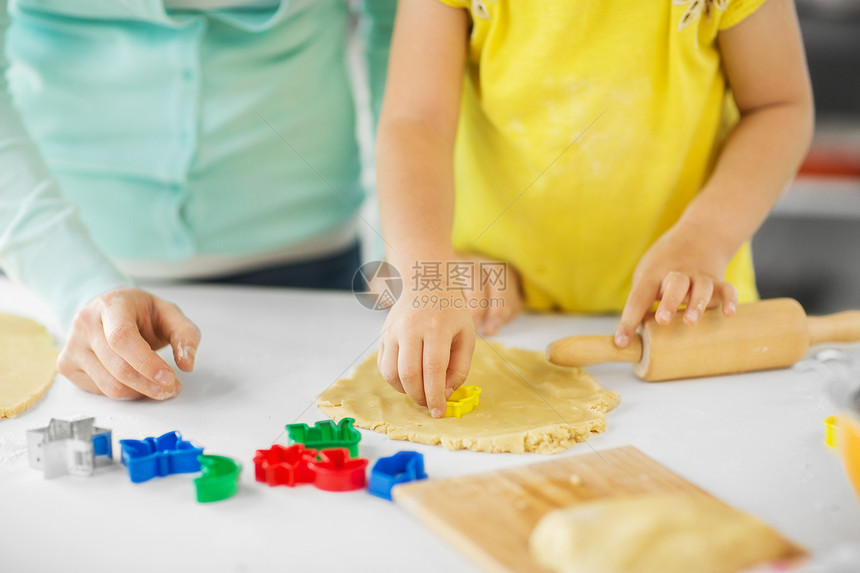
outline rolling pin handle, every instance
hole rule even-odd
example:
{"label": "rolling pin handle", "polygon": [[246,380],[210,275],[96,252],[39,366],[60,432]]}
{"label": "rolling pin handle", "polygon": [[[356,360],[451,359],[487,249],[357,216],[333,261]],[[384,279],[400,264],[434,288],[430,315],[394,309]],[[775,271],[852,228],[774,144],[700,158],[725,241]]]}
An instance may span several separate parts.
{"label": "rolling pin handle", "polygon": [[618,348],[614,343],[613,336],[573,336],[557,340],[549,345],[547,349],[547,357],[550,362],[560,365],[581,367],[608,362],[628,362],[635,363],[639,362],[642,356],[642,338],[637,334],[631,340],[630,344],[625,348]]}
{"label": "rolling pin handle", "polygon": [[807,316],[807,323],[809,334],[809,346],[818,344],[832,342],[855,342],[860,341],[860,310],[852,310],[824,316]]}

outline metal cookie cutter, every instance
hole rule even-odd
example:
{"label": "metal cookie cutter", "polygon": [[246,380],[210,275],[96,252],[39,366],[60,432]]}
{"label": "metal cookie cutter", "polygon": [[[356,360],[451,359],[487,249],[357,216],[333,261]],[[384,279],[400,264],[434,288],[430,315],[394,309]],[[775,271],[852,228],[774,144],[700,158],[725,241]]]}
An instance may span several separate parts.
{"label": "metal cookie cutter", "polygon": [[143,482],[157,476],[161,477],[172,474],[181,473],[191,473],[201,471],[201,466],[198,458],[203,452],[203,448],[189,441],[183,441],[179,432],[173,431],[164,434],[158,438],[148,437],[143,440],[120,440],[122,463],[127,466],[131,481],[135,483]]}
{"label": "metal cookie cutter", "polygon": [[332,420],[317,421],[312,429],[304,423],[286,425],[289,440],[290,444],[302,443],[308,448],[319,450],[338,448],[347,448],[353,457],[358,457],[358,444],[361,438],[360,432],[353,427],[354,418],[344,418],[336,425]]}
{"label": "metal cookie cutter", "polygon": [[400,451],[392,456],[378,459],[372,468],[368,487],[369,493],[387,500],[392,500],[391,490],[395,485],[428,478],[424,468],[424,459],[421,453],[413,451]]}
{"label": "metal cookie cutter", "polygon": [[362,458],[350,458],[348,448],[335,448],[319,451],[319,460],[314,460],[309,463],[309,467],[314,474],[314,485],[319,489],[327,491],[349,491],[363,488],[367,485],[366,468],[369,460]]}
{"label": "metal cookie cutter", "polygon": [[287,447],[277,444],[266,450],[257,450],[254,460],[256,481],[266,483],[270,486],[285,485],[293,487],[300,483],[310,483],[314,481],[314,474],[307,465],[317,457],[317,450],[305,448],[304,444],[298,443]]}
{"label": "metal cookie cutter", "polygon": [[94,417],[73,421],[67,421],[56,419],[51,419],[48,426],[27,431],[28,454],[30,466],[43,471],[45,478],[51,478],[66,474],[85,476],[91,475],[96,468],[107,466],[113,464],[111,430],[94,426]]}
{"label": "metal cookie cutter", "polygon": [[455,390],[447,402],[446,412],[443,417],[455,417],[459,418],[463,415],[473,411],[473,410],[479,403],[479,396],[481,392],[481,388],[476,386],[462,386]]}
{"label": "metal cookie cutter", "polygon": [[239,477],[241,470],[241,465],[231,458],[225,456],[211,455],[199,455],[198,459],[202,472],[202,476],[194,479],[196,490],[197,501],[203,503],[223,500],[231,497],[237,493],[239,488]]}

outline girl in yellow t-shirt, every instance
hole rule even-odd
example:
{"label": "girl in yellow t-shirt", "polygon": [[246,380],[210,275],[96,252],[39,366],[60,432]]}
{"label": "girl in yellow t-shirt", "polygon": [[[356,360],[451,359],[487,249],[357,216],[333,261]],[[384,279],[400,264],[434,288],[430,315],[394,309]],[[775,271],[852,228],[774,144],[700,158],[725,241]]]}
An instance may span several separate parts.
{"label": "girl in yellow t-shirt", "polygon": [[[738,303],[756,298],[749,241],[794,173],[807,148],[812,129],[812,98],[792,0],[671,0],[642,2],[498,0],[408,0],[400,2],[378,139],[378,190],[382,223],[390,261],[407,275],[407,289],[386,318],[378,367],[388,382],[441,417],[447,395],[466,378],[478,328],[492,334],[522,307],[583,312],[622,312],[615,343],[623,348],[655,301],[657,323],[668,323],[683,304],[684,321],[693,326],[707,307],[721,305],[726,316],[734,313]],[[507,267],[494,273],[492,261],[504,261]]]}

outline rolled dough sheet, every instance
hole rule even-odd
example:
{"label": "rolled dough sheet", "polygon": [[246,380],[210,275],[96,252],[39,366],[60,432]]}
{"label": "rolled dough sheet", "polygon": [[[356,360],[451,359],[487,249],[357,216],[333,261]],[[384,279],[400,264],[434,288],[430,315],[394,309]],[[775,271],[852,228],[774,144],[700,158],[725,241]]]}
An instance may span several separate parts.
{"label": "rolled dough sheet", "polygon": [[548,513],[536,526],[530,538],[531,554],[544,567],[560,573],[732,573],[757,564],[776,560],[789,554],[792,548],[778,533],[756,518],[736,510],[712,498],[702,495],[678,494],[655,494],[593,501]]}
{"label": "rolled dough sheet", "polygon": [[27,410],[40,399],[50,386],[55,376],[58,353],[53,338],[42,325],[32,320],[15,315],[0,313],[0,417],[13,417]]}
{"label": "rolled dough sheet", "polygon": [[350,377],[337,381],[320,396],[317,405],[323,412],[336,420],[352,416],[356,426],[387,434],[392,439],[435,445],[440,444],[448,449],[465,449],[490,452],[536,452],[549,454],[561,452],[588,438],[592,432],[605,430],[605,414],[619,403],[620,397],[616,392],[604,391],[591,376],[581,369],[556,366],[547,361],[543,353],[512,348],[478,339],[470,372],[465,384],[482,387],[480,402],[474,411],[459,418],[432,419],[427,409],[391,388],[378,371],[376,354],[371,355],[358,366]]}

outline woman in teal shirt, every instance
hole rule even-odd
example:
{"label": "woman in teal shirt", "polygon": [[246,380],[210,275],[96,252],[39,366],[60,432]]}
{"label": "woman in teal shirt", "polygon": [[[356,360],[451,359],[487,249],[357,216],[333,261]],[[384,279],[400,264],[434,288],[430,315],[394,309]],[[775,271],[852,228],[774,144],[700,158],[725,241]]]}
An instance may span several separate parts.
{"label": "woman in teal shirt", "polygon": [[[70,335],[59,362],[61,372],[83,388],[117,398],[174,396],[181,389],[170,367],[152,350],[170,343],[179,368],[191,370],[200,334],[175,306],[133,287],[130,278],[264,282],[298,286],[343,288],[357,263],[356,226],[364,193],[359,182],[360,163],[346,51],[351,6],[344,0],[0,0],[0,32],[5,48],[0,77],[0,268],[46,300]],[[360,16],[374,113],[380,102],[396,0],[364,0],[352,3]]]}

